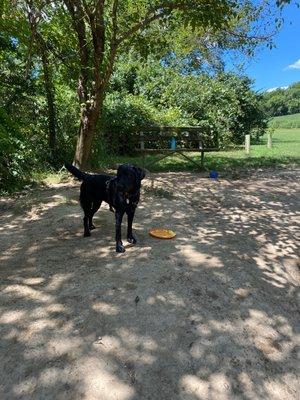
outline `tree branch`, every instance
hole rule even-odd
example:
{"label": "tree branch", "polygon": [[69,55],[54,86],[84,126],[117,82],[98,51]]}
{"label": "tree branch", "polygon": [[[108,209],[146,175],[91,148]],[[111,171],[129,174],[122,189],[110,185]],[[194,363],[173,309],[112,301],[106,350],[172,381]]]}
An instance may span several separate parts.
{"label": "tree branch", "polygon": [[248,35],[233,31],[229,30],[223,30],[223,32],[234,37],[244,40],[250,41],[254,41],[254,40],[263,42],[267,40],[272,38],[276,33],[275,31],[267,35],[262,35],[264,36],[258,35],[248,36]]}
{"label": "tree branch", "polygon": [[112,37],[110,43],[111,44],[110,48],[115,44],[117,32],[117,16],[118,0],[114,0],[113,2],[111,14],[112,24]]}
{"label": "tree branch", "polygon": [[[168,4],[162,4],[154,8],[151,12],[151,13],[155,13],[153,15],[149,15],[145,17],[145,18],[135,25],[121,36],[116,42],[117,46],[130,37],[135,33],[141,29],[146,27],[147,26],[152,22],[161,18],[167,15],[172,11],[176,9],[184,9],[186,5],[180,4],[175,4],[172,3]],[[161,12],[159,11],[162,10]]]}
{"label": "tree branch", "polygon": [[117,48],[116,46],[112,48],[111,51],[106,69],[104,75],[102,82],[103,88],[105,89],[108,82],[112,73],[113,67],[114,62],[116,57],[117,52]]}
{"label": "tree branch", "polygon": [[81,73],[79,78],[78,87],[77,93],[80,101],[83,102],[87,100],[87,85],[89,78],[88,74],[89,54],[88,50],[86,34],[85,25],[83,20],[85,17],[84,10],[80,1],[81,0],[64,0],[65,4],[71,15],[74,28],[77,34],[78,40],[79,54],[81,66]]}
{"label": "tree branch", "polygon": [[108,82],[112,72],[113,68],[113,66],[117,51],[117,45],[116,41],[117,29],[117,14],[118,4],[119,0],[114,0],[112,6],[111,10],[112,32],[110,40],[110,43],[109,47],[110,51],[108,59],[107,65],[104,72],[103,78],[99,84],[96,88],[97,93],[99,91],[100,87],[105,88]]}
{"label": "tree branch", "polygon": [[82,0],[83,6],[85,12],[91,29],[92,37],[93,48],[94,68],[94,79],[97,83],[100,79],[100,68],[103,61],[104,55],[105,30],[104,19],[104,6],[105,0],[94,0],[92,8],[88,6],[85,0]]}
{"label": "tree branch", "polygon": [[[108,83],[110,77],[113,69],[113,65],[117,54],[118,46],[125,40],[131,36],[136,32],[141,29],[149,25],[151,22],[169,14],[172,10],[179,9],[183,9],[185,6],[181,4],[167,3],[161,4],[154,8],[150,13],[155,13],[152,15],[146,16],[146,17],[126,32],[117,40],[117,14],[118,0],[114,0],[112,10],[112,35],[110,43],[110,53],[107,65],[102,82],[103,88],[105,88]],[[161,12],[157,13],[159,10],[163,10]]]}
{"label": "tree branch", "polygon": [[93,33],[94,52],[95,64],[95,79],[96,81],[100,79],[100,67],[103,61],[104,57],[105,35],[104,12],[104,6],[105,0],[96,0],[95,15],[95,27]]}

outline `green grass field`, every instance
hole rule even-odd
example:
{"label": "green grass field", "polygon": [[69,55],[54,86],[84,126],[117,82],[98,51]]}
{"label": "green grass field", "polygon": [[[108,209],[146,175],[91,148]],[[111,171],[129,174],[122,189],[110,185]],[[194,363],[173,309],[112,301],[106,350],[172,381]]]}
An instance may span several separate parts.
{"label": "green grass field", "polygon": [[[204,169],[207,170],[228,171],[237,169],[246,170],[249,168],[253,168],[277,166],[296,165],[300,165],[300,129],[276,129],[273,135],[273,149],[267,149],[267,138],[263,137],[260,144],[252,145],[250,155],[246,155],[243,149],[228,151],[211,152],[205,154]],[[178,155],[173,155],[158,162],[151,167],[151,171],[176,171],[193,170],[197,169],[194,164]],[[143,161],[141,157],[114,157],[110,158],[102,159],[99,165],[100,169],[110,167],[114,168],[117,163],[131,162],[141,166]],[[146,166],[156,159],[160,156],[146,155]],[[189,156],[200,163],[200,153],[189,153]]]}
{"label": "green grass field", "polygon": [[300,113],[295,114],[283,116],[275,117],[270,120],[269,125],[270,127],[277,128],[300,128]]}

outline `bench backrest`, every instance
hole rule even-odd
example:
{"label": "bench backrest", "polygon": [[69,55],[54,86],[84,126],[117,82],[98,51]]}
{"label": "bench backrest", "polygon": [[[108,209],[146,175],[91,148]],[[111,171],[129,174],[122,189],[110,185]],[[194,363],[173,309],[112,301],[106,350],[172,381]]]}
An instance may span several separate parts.
{"label": "bench backrest", "polygon": [[146,146],[145,145],[152,142],[156,143],[156,148],[159,143],[162,143],[172,139],[172,138],[176,138],[177,142],[195,142],[195,146],[199,147],[203,147],[203,136],[201,130],[204,130],[200,127],[177,127],[161,126],[163,127],[155,126],[147,126],[145,127],[136,127],[135,131],[138,136],[138,140],[140,144],[140,149],[144,150]]}

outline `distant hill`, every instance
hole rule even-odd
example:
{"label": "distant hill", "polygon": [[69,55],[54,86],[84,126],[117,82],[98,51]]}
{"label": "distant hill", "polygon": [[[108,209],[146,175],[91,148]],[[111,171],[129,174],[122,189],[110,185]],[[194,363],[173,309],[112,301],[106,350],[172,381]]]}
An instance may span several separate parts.
{"label": "distant hill", "polygon": [[269,122],[269,126],[273,127],[274,128],[300,128],[300,113],[296,113],[296,114],[273,117]]}

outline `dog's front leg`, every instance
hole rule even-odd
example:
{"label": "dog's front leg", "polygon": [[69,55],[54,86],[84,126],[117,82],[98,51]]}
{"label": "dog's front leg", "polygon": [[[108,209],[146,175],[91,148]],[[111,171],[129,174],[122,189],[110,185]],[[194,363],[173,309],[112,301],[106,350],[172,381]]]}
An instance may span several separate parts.
{"label": "dog's front leg", "polygon": [[121,253],[125,252],[125,249],[122,242],[121,237],[121,228],[122,220],[124,213],[124,211],[116,211],[115,215],[116,227],[116,252],[121,252]]}
{"label": "dog's front leg", "polygon": [[127,236],[127,241],[130,243],[135,244],[137,241],[133,235],[132,232],[132,226],[135,212],[135,208],[127,212],[128,219]]}

